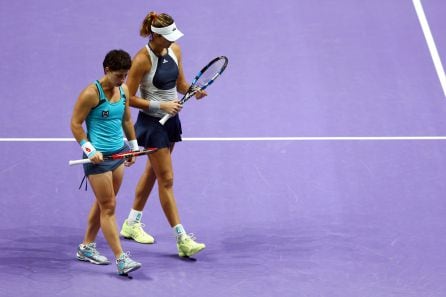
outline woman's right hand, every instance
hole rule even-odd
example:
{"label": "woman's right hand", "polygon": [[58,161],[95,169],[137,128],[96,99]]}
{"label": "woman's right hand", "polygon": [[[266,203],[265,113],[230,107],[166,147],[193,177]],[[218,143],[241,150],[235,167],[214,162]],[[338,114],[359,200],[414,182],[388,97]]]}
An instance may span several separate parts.
{"label": "woman's right hand", "polygon": [[90,158],[89,158],[93,164],[97,164],[103,162],[103,156],[101,152],[100,151],[96,151],[92,157]]}
{"label": "woman's right hand", "polygon": [[166,112],[172,116],[176,115],[182,108],[182,104],[180,104],[178,100],[173,100],[175,101],[163,102],[160,105],[160,109]]}

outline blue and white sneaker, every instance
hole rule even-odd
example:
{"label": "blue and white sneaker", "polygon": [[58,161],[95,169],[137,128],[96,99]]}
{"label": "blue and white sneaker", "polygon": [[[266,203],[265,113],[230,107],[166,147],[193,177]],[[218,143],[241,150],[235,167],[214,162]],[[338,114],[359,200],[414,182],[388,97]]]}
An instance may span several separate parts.
{"label": "blue and white sneaker", "polygon": [[133,260],[129,257],[130,253],[128,252],[126,253],[122,253],[118,259],[116,261],[119,276],[120,275],[125,275],[140,268],[142,266],[141,263],[137,262]]}
{"label": "blue and white sneaker", "polygon": [[99,265],[106,265],[110,264],[110,261],[104,256],[99,253],[96,248],[96,243],[92,242],[93,243],[89,243],[86,245],[80,244],[78,247],[76,256],[78,260],[88,262]]}

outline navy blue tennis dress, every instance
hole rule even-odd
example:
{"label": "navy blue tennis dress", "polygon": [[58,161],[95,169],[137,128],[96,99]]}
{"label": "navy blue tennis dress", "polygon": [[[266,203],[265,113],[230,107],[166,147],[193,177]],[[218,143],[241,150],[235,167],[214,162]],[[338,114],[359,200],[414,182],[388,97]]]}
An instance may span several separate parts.
{"label": "navy blue tennis dress", "polygon": [[[142,98],[152,101],[165,102],[177,100],[177,96],[176,82],[179,74],[178,61],[176,56],[171,48],[167,48],[167,54],[163,56],[157,56],[147,44],[146,48],[150,58],[152,67],[150,71],[144,76],[140,84],[140,94]],[[181,123],[178,114],[171,118],[163,126],[158,122],[166,113],[160,110],[154,111],[150,110],[140,110],[135,126],[135,132],[139,145],[145,147],[155,147],[160,148],[169,147],[172,143],[181,141],[181,133],[182,135]]]}

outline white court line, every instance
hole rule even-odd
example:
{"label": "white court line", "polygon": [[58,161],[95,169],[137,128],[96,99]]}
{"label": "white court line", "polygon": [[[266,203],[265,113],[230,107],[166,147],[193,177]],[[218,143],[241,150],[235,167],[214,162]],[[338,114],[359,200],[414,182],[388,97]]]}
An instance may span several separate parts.
{"label": "white court line", "polygon": [[[182,141],[205,141],[210,142],[233,141],[405,141],[416,140],[420,141],[431,140],[446,140],[446,136],[358,136],[344,137],[339,137],[184,137]],[[75,138],[0,138],[0,142],[74,142]]]}
{"label": "white court line", "polygon": [[446,77],[438,51],[436,46],[426,17],[424,11],[421,0],[413,0],[413,4],[414,6],[420,23],[427,43],[433,62],[445,96],[446,98]]}

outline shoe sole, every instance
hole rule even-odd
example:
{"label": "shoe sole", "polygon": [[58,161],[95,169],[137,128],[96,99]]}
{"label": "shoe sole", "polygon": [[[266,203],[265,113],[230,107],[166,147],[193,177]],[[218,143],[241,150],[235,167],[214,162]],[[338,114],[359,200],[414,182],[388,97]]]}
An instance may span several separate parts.
{"label": "shoe sole", "polygon": [[121,231],[120,235],[124,238],[128,240],[132,240],[138,243],[145,244],[151,244],[155,243],[155,238],[153,241],[149,242],[143,242],[135,240],[134,238],[126,233],[122,233]]}
{"label": "shoe sole", "polygon": [[118,272],[119,275],[126,275],[131,272],[138,270],[140,268],[141,268],[142,265],[138,265],[140,266],[135,266],[121,272]]}
{"label": "shoe sole", "polygon": [[194,255],[195,255],[201,251],[205,249],[205,246],[198,249],[194,250],[193,250],[188,253],[184,253],[183,251],[179,251],[179,256],[182,257],[190,257]]}
{"label": "shoe sole", "polygon": [[76,257],[79,261],[88,262],[89,262],[96,265],[108,265],[112,262],[107,261],[109,262],[99,262],[89,258],[82,256],[81,256],[77,254]]}

